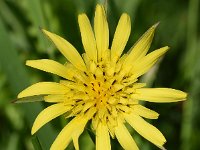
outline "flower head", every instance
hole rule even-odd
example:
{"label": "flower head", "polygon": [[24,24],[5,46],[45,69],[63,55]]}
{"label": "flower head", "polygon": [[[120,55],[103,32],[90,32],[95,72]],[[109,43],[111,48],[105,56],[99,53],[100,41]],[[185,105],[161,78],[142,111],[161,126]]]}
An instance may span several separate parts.
{"label": "flower head", "polygon": [[100,150],[103,144],[105,150],[111,150],[110,137],[117,139],[123,148],[127,150],[137,150],[138,148],[133,138],[126,128],[125,123],[129,124],[142,136],[163,150],[166,140],[159,130],[144,120],[143,118],[154,119],[158,118],[158,113],[139,104],[140,100],[145,101],[162,103],[182,101],[186,99],[186,93],[178,90],[165,88],[145,88],[145,83],[138,82],[138,77],[146,73],[169,48],[166,46],[147,54],[149,48],[151,44],[157,24],[148,29],[143,35],[130,49],[127,54],[122,54],[128,40],[131,30],[131,25],[130,18],[126,13],[122,14],[117,26],[110,50],[109,48],[109,31],[105,11],[102,5],[97,5],[94,20],[94,33],[88,18],[85,14],[79,14],[78,19],[82,41],[85,53],[81,56],[75,48],[68,41],[57,35],[43,29],[44,34],[48,36],[58,49],[68,60],[64,65],[52,60],[47,59],[37,60],[28,60],[25,65],[55,74],[63,78],[59,83],[51,82],[40,82],[31,86],[19,93],[18,98],[39,95],[44,95],[44,101],[53,104],[42,111],[37,117],[32,128],[32,135],[49,121],[63,114],[68,118],[71,117],[73,118],[61,131],[52,145],[50,149],[63,149],[67,147],[71,140],[73,140],[75,148],[79,150],[78,139],[82,133],[88,121],[91,120],[91,125],[96,135],[96,149]]}

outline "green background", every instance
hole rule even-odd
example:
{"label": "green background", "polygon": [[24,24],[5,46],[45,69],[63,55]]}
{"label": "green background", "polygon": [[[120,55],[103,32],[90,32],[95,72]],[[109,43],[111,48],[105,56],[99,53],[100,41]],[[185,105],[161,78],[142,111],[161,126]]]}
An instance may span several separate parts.
{"label": "green background", "polygon": [[[85,0],[0,0],[0,149],[5,150],[41,149],[45,150],[49,148],[56,136],[67,122],[63,117],[58,118],[47,124],[32,137],[30,133],[32,124],[37,115],[47,104],[39,102],[22,104],[15,104],[11,103],[16,97],[21,90],[30,85],[39,81],[58,81],[59,77],[30,68],[25,66],[25,61],[29,59],[36,59],[49,58],[61,62],[66,62],[63,57],[47,39],[41,32],[39,28],[44,28],[60,35],[70,41],[82,54],[83,50],[77,20],[77,15],[82,12],[86,12],[92,22],[93,22],[95,7],[97,3],[103,3],[105,1]],[[107,14],[110,31],[110,41],[111,41],[119,18],[122,13],[126,12],[131,16],[132,26],[132,31],[127,45],[125,51],[129,49],[138,38],[151,26],[160,20],[160,24],[156,31],[155,37],[152,45],[150,51],[167,45],[171,47],[170,51],[145,75],[139,79],[148,83],[148,87],[168,87],[182,90],[189,93],[188,101],[175,103],[163,104],[145,103],[146,106],[160,113],[159,120],[149,121],[163,132],[167,140],[165,147],[169,150],[198,150],[200,146],[200,61],[200,24],[199,20],[200,16],[199,0],[108,0],[107,5]],[[91,150],[96,148],[89,135],[90,129],[87,127],[84,133],[79,140],[81,149],[86,150]],[[153,150],[159,149],[138,135],[135,131],[130,130],[141,150]],[[112,148],[117,150],[122,149],[119,145],[116,140],[112,140]],[[67,149],[74,149],[72,142]]]}

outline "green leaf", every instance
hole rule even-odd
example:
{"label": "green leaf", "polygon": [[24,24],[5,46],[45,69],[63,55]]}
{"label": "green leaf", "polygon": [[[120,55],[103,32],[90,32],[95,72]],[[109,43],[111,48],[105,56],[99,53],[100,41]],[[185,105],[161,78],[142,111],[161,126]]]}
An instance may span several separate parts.
{"label": "green leaf", "polygon": [[44,96],[29,96],[31,97],[26,97],[13,100],[12,103],[21,103],[34,102],[44,101],[44,97],[43,99]]}
{"label": "green leaf", "polygon": [[8,7],[7,3],[4,1],[0,1],[0,14],[2,17],[2,21],[3,19],[5,23],[12,28],[12,32],[9,33],[9,34],[11,37],[11,39],[15,45],[19,46],[21,48],[26,51],[30,49],[30,46],[27,39],[25,30],[24,29],[22,25],[22,21],[21,23],[17,18],[16,13],[17,15],[16,11],[17,12],[16,10],[12,10],[12,8]]}
{"label": "green leaf", "polygon": [[46,52],[47,45],[47,41],[45,40],[43,35],[42,34],[39,29],[40,27],[45,28],[47,28],[46,15],[45,17],[43,2],[40,0],[30,0],[26,1],[26,3],[27,7],[25,8],[27,9],[27,13],[28,17],[33,25],[31,29],[31,30],[35,37],[36,36],[38,41],[37,45],[38,51],[43,52],[45,51]]}
{"label": "green leaf", "polygon": [[[1,52],[0,57],[0,65],[2,66],[2,70],[6,75],[9,82],[10,83],[8,83],[11,89],[13,95],[15,96],[23,89],[29,85],[29,78],[21,61],[17,53],[17,51],[13,45],[8,34],[8,32],[5,27],[0,17],[0,48]],[[36,135],[41,145],[43,150],[49,149],[50,146],[54,139],[55,139],[56,133],[52,128],[50,125],[46,125],[45,128],[41,129]],[[21,107],[24,112],[25,118],[28,123],[31,127],[34,120],[37,115],[43,108],[41,104],[39,103],[35,103],[37,104],[30,104],[22,105]]]}
{"label": "green leaf", "polygon": [[33,136],[32,139],[33,146],[35,150],[42,150],[42,148],[38,139],[37,136]]}

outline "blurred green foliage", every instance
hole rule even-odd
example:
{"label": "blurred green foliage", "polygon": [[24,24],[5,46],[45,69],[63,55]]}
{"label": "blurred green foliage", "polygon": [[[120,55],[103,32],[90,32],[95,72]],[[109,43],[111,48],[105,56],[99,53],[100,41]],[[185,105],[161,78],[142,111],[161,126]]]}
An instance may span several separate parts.
{"label": "blurred green foliage", "polygon": [[[38,113],[47,105],[39,102],[26,104],[12,104],[11,101],[16,98],[17,94],[23,89],[32,83],[40,81],[58,81],[58,77],[29,68],[25,66],[25,60],[32,59],[49,58],[62,62],[66,61],[55,48],[42,34],[39,28],[45,28],[62,36],[69,41],[82,53],[83,51],[77,20],[77,14],[85,12],[93,23],[94,10],[97,3],[104,3],[104,0],[54,0],[50,1],[46,0],[0,0],[0,149],[6,150],[39,149],[48,149],[58,133],[67,122],[64,118],[60,117],[47,124],[34,136],[30,136],[30,130],[33,122]],[[122,13],[126,12],[131,16],[132,22],[132,32],[125,51],[129,49],[132,45],[150,26],[159,21],[161,22],[157,31],[150,51],[159,47],[167,45],[172,48],[160,61],[156,66],[140,79],[148,83],[148,86],[155,87],[169,87],[179,89],[189,93],[188,101],[184,102],[168,104],[155,104],[145,103],[146,106],[153,109],[161,114],[159,119],[152,122],[166,136],[167,142],[165,147],[170,150],[198,150],[200,146],[199,140],[200,138],[200,99],[200,27],[200,15],[199,0],[147,0],[107,0],[107,14],[110,31],[110,41],[111,41],[119,18]],[[95,146],[89,135],[90,131],[88,128],[80,138],[80,143],[81,149],[93,150]],[[136,134],[130,129],[141,150],[152,150],[157,148]],[[113,149],[122,149],[117,142],[113,139],[112,144]],[[71,143],[67,149],[74,149]]]}

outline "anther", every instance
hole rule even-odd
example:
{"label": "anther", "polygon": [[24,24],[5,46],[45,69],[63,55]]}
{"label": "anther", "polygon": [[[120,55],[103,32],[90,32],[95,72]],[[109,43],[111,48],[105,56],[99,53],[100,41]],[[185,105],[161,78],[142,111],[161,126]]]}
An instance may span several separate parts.
{"label": "anther", "polygon": [[113,85],[118,81],[115,79],[112,84]]}
{"label": "anther", "polygon": [[117,91],[115,92],[121,92],[123,90],[121,89]]}
{"label": "anther", "polygon": [[87,76],[89,75],[85,72],[83,73]]}

